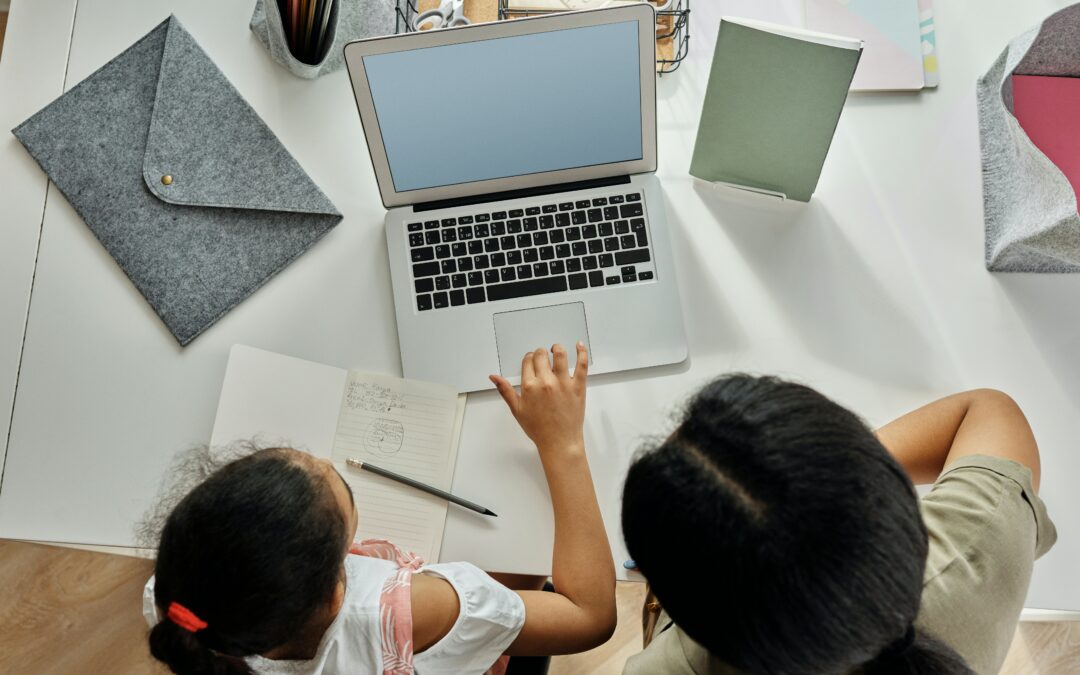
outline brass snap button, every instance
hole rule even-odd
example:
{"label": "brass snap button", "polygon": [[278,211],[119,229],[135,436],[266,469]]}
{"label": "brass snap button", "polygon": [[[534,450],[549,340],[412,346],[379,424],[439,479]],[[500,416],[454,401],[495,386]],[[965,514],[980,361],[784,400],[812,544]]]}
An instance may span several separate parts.
{"label": "brass snap button", "polygon": [[161,183],[167,186],[171,185],[173,181],[173,176],[166,174],[161,177]]}

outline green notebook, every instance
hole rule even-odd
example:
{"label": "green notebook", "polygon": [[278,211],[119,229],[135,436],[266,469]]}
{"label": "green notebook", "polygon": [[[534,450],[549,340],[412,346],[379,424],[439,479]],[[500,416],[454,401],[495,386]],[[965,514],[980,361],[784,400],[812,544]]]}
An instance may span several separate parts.
{"label": "green notebook", "polygon": [[726,183],[760,192],[780,193],[791,199],[808,202],[815,189],[862,50],[862,41],[749,20],[725,18],[721,22],[690,170],[691,174],[706,181]]}

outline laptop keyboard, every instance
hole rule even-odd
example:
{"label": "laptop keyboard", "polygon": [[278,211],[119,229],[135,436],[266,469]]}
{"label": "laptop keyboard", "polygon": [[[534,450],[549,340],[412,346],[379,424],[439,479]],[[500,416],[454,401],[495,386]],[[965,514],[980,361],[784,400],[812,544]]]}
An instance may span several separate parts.
{"label": "laptop keyboard", "polygon": [[640,191],[579,200],[549,203],[504,211],[482,212],[448,218],[406,222],[417,310],[421,311],[543,294],[648,281],[654,279],[654,266]]}

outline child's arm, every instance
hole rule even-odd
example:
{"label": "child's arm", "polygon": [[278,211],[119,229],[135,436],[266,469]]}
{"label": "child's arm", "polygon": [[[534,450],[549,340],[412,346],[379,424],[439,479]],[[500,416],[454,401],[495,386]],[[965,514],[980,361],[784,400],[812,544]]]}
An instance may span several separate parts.
{"label": "child's arm", "polygon": [[900,463],[915,483],[931,483],[938,477],[944,467],[963,456],[972,455],[985,455],[1001,457],[1018,462],[1031,470],[1034,488],[1039,488],[1040,464],[1037,445],[1031,429],[1022,411],[1010,397],[998,390],[978,389],[953,395],[936,401],[894,420],[877,431],[878,438]]}
{"label": "child's arm", "polygon": [[583,438],[584,409],[588,358],[584,345],[578,343],[575,373],[570,375],[566,350],[557,344],[552,349],[554,368],[549,362],[546,350],[539,349],[523,359],[521,393],[517,393],[506,379],[496,376],[491,377],[518,422],[537,447],[549,487],[554,511],[553,593],[538,591],[518,591],[525,604],[526,618],[523,628],[506,653],[513,655],[556,654],[583,651],[604,643],[613,633],[616,621],[614,566],[589,469]]}

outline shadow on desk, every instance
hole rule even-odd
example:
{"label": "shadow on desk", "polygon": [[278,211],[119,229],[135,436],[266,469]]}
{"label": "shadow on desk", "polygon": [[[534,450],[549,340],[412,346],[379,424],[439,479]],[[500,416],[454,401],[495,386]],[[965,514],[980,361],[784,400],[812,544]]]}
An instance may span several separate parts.
{"label": "shadow on desk", "polygon": [[1067,306],[1068,299],[1080,297],[1080,275],[1062,274],[1002,273],[991,275],[1002,290],[1029,333],[1033,343],[1043,356],[1047,366],[1076,407],[1080,407],[1080,360],[1076,359],[1077,345],[1080,340],[1080,315]]}
{"label": "shadow on desk", "polygon": [[[869,380],[915,389],[936,389],[941,382],[956,381],[953,365],[941,356],[947,352],[929,329],[933,324],[929,310],[924,317],[914,318],[907,313],[860,255],[821,203],[769,202],[770,198],[717,188],[703,183],[695,183],[695,190],[776,305],[786,323],[808,351],[825,362]],[[904,279],[893,279],[888,282],[898,287],[906,283]]]}
{"label": "shadow on desk", "polygon": [[[718,269],[716,256],[709,253],[712,249],[681,220],[673,205],[666,210],[673,257],[678,267],[679,289],[690,357],[681,369],[676,366],[669,367],[676,372],[685,372],[689,367],[690,359],[718,353],[732,353],[748,345],[751,338],[743,328],[726,296],[738,290],[725,285],[723,270]],[[626,379],[635,377],[632,371],[625,374]],[[663,369],[648,369],[655,372]]]}

